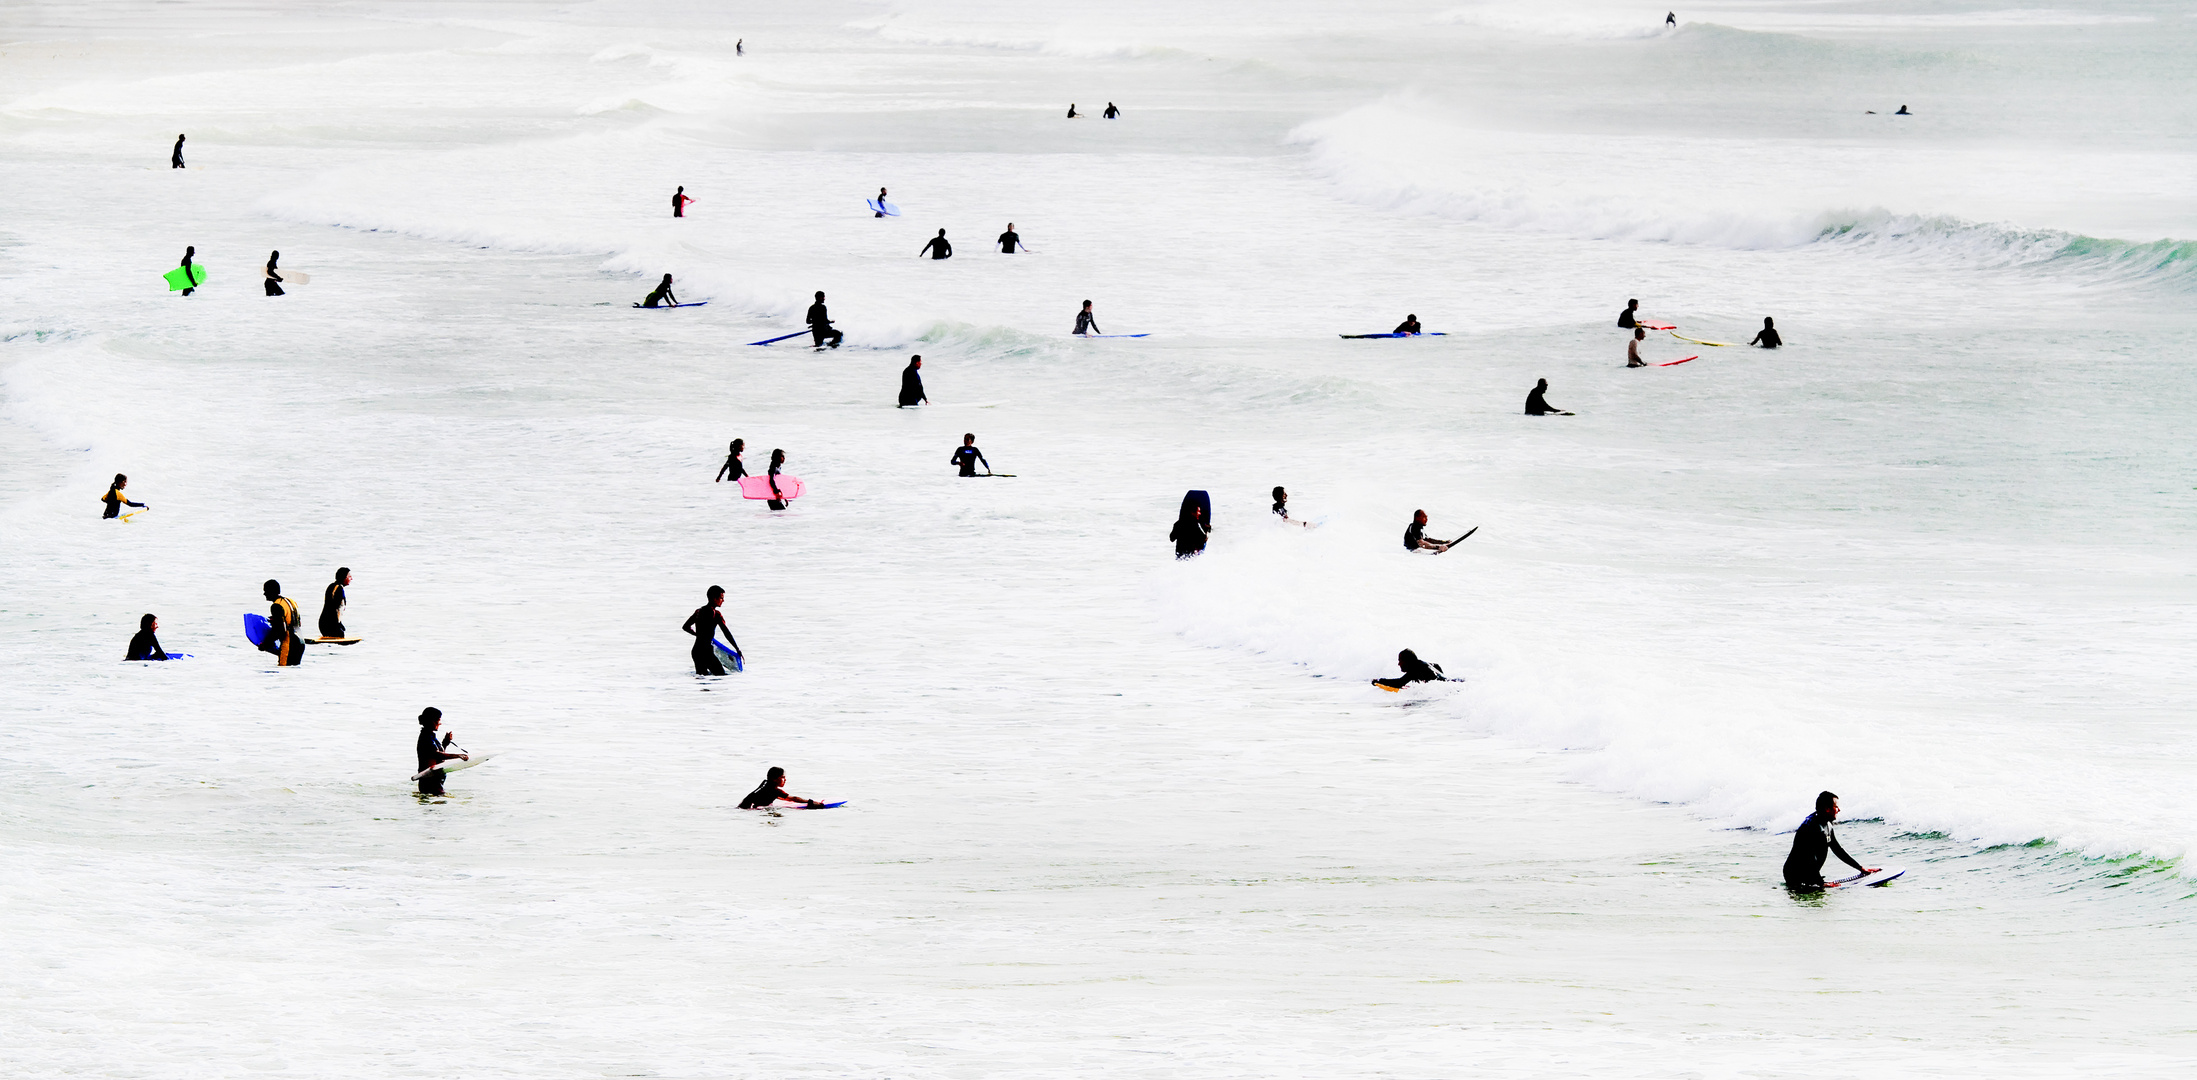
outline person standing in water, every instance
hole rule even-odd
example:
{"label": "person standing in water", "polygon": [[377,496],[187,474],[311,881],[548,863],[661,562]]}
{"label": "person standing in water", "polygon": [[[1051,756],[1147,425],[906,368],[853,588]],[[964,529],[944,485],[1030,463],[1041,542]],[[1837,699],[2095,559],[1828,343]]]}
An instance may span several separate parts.
{"label": "person standing in water", "polygon": [[674,218],[683,218],[685,206],[694,202],[691,198],[684,196],[684,187],[680,185],[671,200]]}
{"label": "person standing in water", "polygon": [[261,650],[276,656],[279,666],[296,666],[301,664],[305,645],[297,633],[301,620],[295,602],[282,595],[278,580],[270,579],[263,584],[263,593],[271,605],[268,618],[269,628],[260,645]]}
{"label": "person standing in water", "polygon": [[922,365],[922,357],[918,354],[912,357],[908,365],[903,369],[900,390],[898,397],[898,407],[902,408],[913,407],[928,403],[920,372]]}
{"label": "person standing in water", "polygon": [[1121,111],[1110,101],[1101,116],[1106,119],[1114,119],[1119,117]]}
{"label": "person standing in water", "polygon": [[1530,416],[1555,415],[1569,416],[1574,414],[1556,409],[1545,400],[1545,393],[1548,387],[1547,379],[1537,379],[1537,385],[1530,391],[1525,403],[1525,414]]}
{"label": "person standing in water", "polygon": [[682,626],[682,630],[695,638],[690,654],[697,675],[723,675],[728,674],[717,656],[714,644],[715,636],[721,629],[727,643],[736,654],[741,651],[721,612],[726,590],[714,585],[707,589],[708,602],[694,611]]}
{"label": "person standing in water", "polygon": [[1678,25],[1675,17],[1675,12],[1669,12],[1666,18],[1666,25],[1670,27],[1675,27]]}
{"label": "person standing in water", "polygon": [[1819,891],[1825,887],[1822,871],[1828,856],[1833,854],[1862,874],[1875,873],[1874,869],[1865,867],[1845,851],[1836,838],[1832,825],[1840,810],[1836,793],[1824,791],[1817,796],[1815,809],[1795,831],[1793,845],[1783,868],[1783,875],[1788,888],[1800,891]]}
{"label": "person standing in water", "polygon": [[126,475],[117,473],[109,490],[102,498],[105,508],[101,519],[115,519],[121,515],[122,507],[127,506],[143,509],[147,504],[127,500],[124,491],[129,480]]}
{"label": "person standing in water", "polygon": [[1424,332],[1421,324],[1413,312],[1391,332],[1391,333],[1417,335]]}
{"label": "person standing in water", "polygon": [[170,659],[157,641],[156,632],[158,625],[155,615],[148,613],[141,616],[140,629],[131,639],[126,661],[164,661]]}
{"label": "person standing in water", "polygon": [[744,38],[736,40],[736,56],[744,56]]}
{"label": "person standing in water", "polygon": [[1639,347],[1645,336],[1645,329],[1635,328],[1633,338],[1628,344],[1628,358],[1625,366],[1629,368],[1636,368],[1645,367],[1647,363],[1639,356]]}
{"label": "person standing in water", "polygon": [[171,169],[182,169],[186,168],[183,156],[183,149],[186,139],[185,135],[179,133],[171,154]]}
{"label": "person standing in water", "polygon": [[823,808],[821,801],[789,795],[784,789],[786,772],[783,768],[774,766],[768,769],[765,780],[757,789],[745,796],[739,805],[739,810],[768,809],[780,801],[800,803],[809,808]]}
{"label": "person standing in water", "polygon": [[324,604],[317,623],[321,637],[343,639],[348,636],[341,620],[347,601],[346,587],[351,583],[351,575],[348,567],[341,567],[335,572],[333,580],[324,590]]}
{"label": "person standing in water", "polygon": [[645,299],[639,306],[646,308],[656,308],[664,305],[677,306],[678,302],[672,291],[673,275],[666,273],[657,287]]}
{"label": "person standing in water", "polygon": [[1637,310],[1640,303],[1639,299],[1629,299],[1627,307],[1618,316],[1617,325],[1622,328],[1635,328],[1637,321]]}
{"label": "person standing in water", "polygon": [[736,438],[728,446],[728,457],[720,469],[715,482],[722,482],[729,479],[736,483],[747,475],[741,457],[744,451],[744,439]]}
{"label": "person standing in water", "polygon": [[1073,119],[1079,117],[1075,104],[1071,102],[1067,114],[1067,118]]}
{"label": "person standing in water", "polygon": [[440,725],[442,714],[438,708],[428,707],[419,716],[420,733],[416,743],[416,760],[419,772],[418,791],[422,795],[443,796],[447,771],[436,767],[448,760],[469,760],[468,754],[450,749],[455,735],[445,735],[438,742],[436,732]]}
{"label": "person standing in water", "polygon": [[1754,346],[1771,349],[1779,348],[1782,344],[1781,336],[1774,326],[1774,319],[1766,316],[1763,321],[1763,327],[1748,344]]}
{"label": "person standing in water", "polygon": [[887,189],[881,185],[876,200],[877,205],[873,214],[874,218],[882,218],[886,216],[884,208],[888,201]]}
{"label": "person standing in water", "polygon": [[937,236],[928,241],[923,250],[919,252],[919,256],[928,255],[935,260],[942,260],[952,257],[952,246],[946,237],[946,230],[942,227],[938,232]]}
{"label": "person standing in water", "polygon": [[278,271],[279,249],[271,252],[263,270],[263,283],[266,296],[277,296],[286,295],[281,286],[282,278]]}
{"label": "person standing in water", "polygon": [[1021,239],[1015,229],[1014,223],[1010,222],[1004,232],[997,239],[1001,252],[1005,254],[1014,254],[1018,249],[1027,250],[1021,247]]}
{"label": "person standing in water", "polygon": [[1205,518],[1205,508],[1201,505],[1186,501],[1176,522],[1170,531],[1169,539],[1175,543],[1177,560],[1183,560],[1195,557],[1207,547],[1211,529]]}
{"label": "person standing in water", "polygon": [[951,454],[949,463],[959,466],[960,477],[974,477],[978,475],[975,470],[975,466],[978,461],[983,461],[987,476],[991,472],[988,461],[984,459],[979,449],[975,445],[973,432],[964,435],[964,444]]}
{"label": "person standing in water", "polygon": [[769,487],[774,497],[766,502],[767,507],[774,511],[781,511],[787,507],[789,500],[782,497],[777,479],[781,472],[787,456],[782,449],[774,449],[767,471]]}
{"label": "person standing in water", "polygon": [[187,297],[194,291],[201,277],[194,269],[193,260],[195,253],[195,246],[188,246],[181,260],[180,266],[185,272],[185,281],[191,283],[181,290],[181,294]]}
{"label": "person standing in water", "polygon": [[1085,300],[1082,305],[1082,309],[1077,318],[1073,333],[1080,336],[1088,336],[1094,334],[1102,333],[1095,321],[1093,310],[1093,301]]}
{"label": "person standing in water", "polygon": [[812,331],[814,348],[824,348],[827,337],[830,341],[830,347],[837,349],[843,340],[844,334],[832,327],[825,303],[825,293],[819,290],[815,294],[815,301],[807,311],[806,320]]}
{"label": "person standing in water", "polygon": [[1371,680],[1373,684],[1393,690],[1399,690],[1406,685],[1419,682],[1443,682],[1448,680],[1439,665],[1423,661],[1410,649],[1403,649],[1398,655],[1398,663],[1401,673],[1401,677]]}

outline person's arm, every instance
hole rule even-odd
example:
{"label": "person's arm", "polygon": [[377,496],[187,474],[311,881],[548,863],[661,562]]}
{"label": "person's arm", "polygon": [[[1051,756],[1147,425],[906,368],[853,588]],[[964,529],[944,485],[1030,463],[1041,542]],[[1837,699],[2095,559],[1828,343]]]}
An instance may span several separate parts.
{"label": "person's arm", "polygon": [[1836,854],[1838,858],[1864,874],[1874,872],[1873,868],[1867,868],[1845,851],[1838,841],[1834,832],[1826,828],[1825,832],[1832,852]]}
{"label": "person's arm", "polygon": [[984,458],[980,451],[976,451],[976,455],[988,473],[991,471],[988,460]]}
{"label": "person's arm", "polygon": [[784,501],[777,482],[778,472],[774,469],[768,474],[769,484],[771,490],[774,496],[778,497],[780,501]]}
{"label": "person's arm", "polygon": [[141,508],[145,506],[146,504],[139,502],[132,502],[125,498],[121,501],[127,506]]}
{"label": "person's arm", "polygon": [[713,635],[720,630],[735,653],[740,651],[721,610],[714,612],[715,624],[711,629]]}
{"label": "person's arm", "polygon": [[1755,346],[1760,344],[1762,340],[1762,334],[1759,330],[1756,335],[1747,343],[1750,346]]}
{"label": "person's arm", "polygon": [[697,617],[699,613],[691,614],[681,628],[683,632],[687,632],[692,636],[701,636],[697,624],[698,620]]}
{"label": "person's arm", "polygon": [[664,291],[665,302],[673,306],[677,306],[679,302],[673,292],[666,288]]}

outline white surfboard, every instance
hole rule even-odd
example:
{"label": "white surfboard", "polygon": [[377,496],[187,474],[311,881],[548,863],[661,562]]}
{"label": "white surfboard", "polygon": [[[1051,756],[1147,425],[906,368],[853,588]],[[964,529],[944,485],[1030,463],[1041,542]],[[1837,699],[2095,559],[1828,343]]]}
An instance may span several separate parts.
{"label": "white surfboard", "polygon": [[[277,271],[281,276],[284,284],[291,284],[300,285],[309,283],[310,277],[307,273],[278,267]],[[263,279],[267,276],[263,265]]]}
{"label": "white surfboard", "polygon": [[1851,886],[1864,887],[1882,886],[1903,875],[1907,871],[1901,867],[1887,867],[1865,874],[1856,874],[1851,877],[1825,882],[1827,888]]}
{"label": "white surfboard", "polygon": [[470,755],[470,760],[451,760],[440,763],[427,770],[423,770],[413,775],[412,779],[416,781],[430,772],[438,770],[453,772],[469,768],[486,762],[497,755],[493,753]]}

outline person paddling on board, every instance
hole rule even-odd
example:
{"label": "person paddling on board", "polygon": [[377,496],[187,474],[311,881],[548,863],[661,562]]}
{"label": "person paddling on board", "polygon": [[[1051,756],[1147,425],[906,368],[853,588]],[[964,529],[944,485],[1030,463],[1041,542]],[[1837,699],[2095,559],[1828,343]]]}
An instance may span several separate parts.
{"label": "person paddling on board", "polygon": [[344,638],[348,636],[341,620],[347,601],[346,587],[353,581],[348,567],[339,567],[335,572],[333,580],[324,590],[324,605],[317,624],[321,636],[328,638]]}
{"label": "person paddling on board", "polygon": [[1779,348],[1782,344],[1781,336],[1774,326],[1774,319],[1766,316],[1763,321],[1763,327],[1748,344],[1754,346],[1771,349]]}
{"label": "person paddling on board", "polygon": [[735,438],[729,445],[727,459],[718,472],[715,482],[722,482],[729,479],[736,483],[747,475],[741,457],[744,451],[744,440]]}
{"label": "person paddling on board", "polygon": [[773,511],[783,511],[790,501],[782,496],[778,483],[778,478],[782,471],[787,456],[783,450],[774,448],[766,474],[769,487],[774,498],[766,501],[766,506]]}
{"label": "person paddling on board", "polygon": [[1102,333],[1095,322],[1095,317],[1093,311],[1093,301],[1085,300],[1082,305],[1082,309],[1077,317],[1074,334],[1084,336]]}
{"label": "person paddling on board", "polygon": [[806,320],[812,331],[814,348],[823,349],[828,338],[830,342],[830,347],[835,349],[840,347],[844,334],[832,327],[825,303],[825,293],[819,290],[815,294],[815,301],[807,311]]}
{"label": "person paddling on board", "polygon": [[684,207],[695,201],[689,197],[684,196],[684,187],[680,185],[671,200],[674,218],[684,218]]}
{"label": "person paddling on board", "polygon": [[1629,299],[1627,307],[1618,316],[1617,325],[1622,328],[1635,328],[1637,324],[1637,309],[1640,303],[1639,299]]}
{"label": "person paddling on board", "polygon": [[1176,558],[1180,560],[1192,558],[1201,553],[1207,545],[1211,529],[1205,518],[1205,510],[1203,506],[1186,500],[1178,519],[1168,537],[1176,544]]}
{"label": "person paddling on board", "polygon": [[1404,532],[1404,546],[1409,551],[1429,550],[1438,553],[1446,552],[1455,544],[1468,537],[1477,531],[1477,526],[1455,540],[1450,541],[1430,540],[1424,537],[1424,531],[1429,521],[1428,514],[1422,509],[1415,511],[1413,521]]}
{"label": "person paddling on board", "polygon": [[1007,254],[1014,254],[1018,249],[1027,251],[1027,249],[1021,246],[1021,239],[1015,229],[1014,223],[1010,222],[1004,232],[997,239],[1001,252]]}
{"label": "person paddling on board", "polygon": [[271,252],[263,270],[264,293],[268,296],[277,296],[286,295],[281,286],[282,278],[278,271],[279,249]]}
{"label": "person paddling on board", "polygon": [[1395,328],[1391,333],[1417,335],[1423,332],[1419,321],[1415,314],[1408,314],[1406,319]]}
{"label": "person paddling on board", "polygon": [[789,795],[784,789],[786,773],[783,768],[774,766],[768,769],[765,779],[759,787],[744,797],[738,809],[768,809],[780,801],[804,804],[808,808],[823,808],[821,801]]}
{"label": "person paddling on board", "polygon": [[1569,416],[1574,414],[1557,409],[1545,401],[1545,393],[1548,387],[1547,379],[1538,379],[1536,387],[1530,391],[1525,403],[1525,414],[1530,416],[1553,415]]}
{"label": "person paddling on board", "polygon": [[887,204],[887,189],[882,185],[876,198],[876,206],[872,217],[883,218],[886,214],[884,208]]}
{"label": "person paddling on board", "polygon": [[946,229],[940,228],[936,237],[930,239],[918,256],[928,255],[935,260],[942,260],[952,257],[952,246],[946,237]]}
{"label": "person paddling on board", "polygon": [[978,475],[975,470],[976,462],[983,461],[986,476],[991,472],[989,464],[975,445],[973,432],[964,435],[964,443],[953,452],[948,463],[958,465],[960,477],[974,477]]}
{"label": "person paddling on board", "polygon": [[155,631],[159,628],[155,615],[148,613],[141,616],[140,629],[132,638],[126,660],[133,661],[164,661],[170,659],[157,641]]}
{"label": "person paddling on board", "polygon": [[1114,119],[1119,117],[1121,111],[1110,101],[1102,114],[1102,118],[1109,119]]}
{"label": "person paddling on board", "polygon": [[1399,691],[1405,685],[1420,682],[1442,682],[1449,681],[1439,665],[1423,661],[1410,649],[1403,649],[1398,655],[1398,663],[1401,673],[1400,677],[1371,680],[1372,684]]}
{"label": "person paddling on board", "polygon": [[1635,328],[1633,338],[1628,344],[1628,358],[1625,366],[1629,368],[1636,368],[1645,367],[1647,363],[1639,356],[1639,347],[1645,336],[1645,329]]}
{"label": "person paddling on board", "polygon": [[282,595],[278,580],[270,579],[263,584],[263,593],[271,605],[268,618],[269,628],[260,645],[260,649],[277,657],[279,666],[296,666],[302,663],[304,644],[297,633],[301,620],[295,602]]}
{"label": "person paddling on board", "polygon": [[188,285],[180,291],[183,296],[189,296],[195,289],[200,277],[193,268],[193,258],[195,254],[195,246],[187,246],[180,265],[185,272],[184,278]]}
{"label": "person paddling on board", "polygon": [[1865,867],[1844,850],[1836,838],[1832,825],[1840,810],[1836,793],[1824,791],[1817,796],[1815,809],[1796,830],[1791,851],[1783,867],[1785,882],[1789,888],[1801,891],[1819,891],[1825,887],[1822,870],[1829,854],[1833,854],[1862,874],[1875,873],[1875,869]]}
{"label": "person paddling on board", "polygon": [[183,156],[183,148],[187,137],[183,134],[179,133],[171,154],[171,169],[178,169],[186,168]]}
{"label": "person paddling on board", "polygon": [[657,286],[638,307],[655,308],[663,305],[678,306],[678,301],[672,292],[673,276],[667,272]]}
{"label": "person paddling on board", "polygon": [[471,760],[465,752],[450,748],[455,734],[444,735],[438,742],[436,735],[440,725],[442,714],[438,708],[428,707],[419,716],[420,733],[416,743],[416,758],[419,774],[418,793],[430,796],[443,796],[447,770],[435,767],[448,760]]}
{"label": "person paddling on board", "polygon": [[897,407],[904,408],[929,404],[920,373],[922,366],[922,357],[918,354],[912,356],[908,365],[903,369]]}
{"label": "person paddling on board", "polygon": [[113,519],[119,517],[124,506],[143,509],[147,504],[127,500],[124,491],[128,482],[127,475],[117,473],[109,490],[102,498],[105,508],[101,519]]}
{"label": "person paddling on board", "polygon": [[682,626],[682,630],[696,637],[690,653],[697,675],[725,675],[726,671],[716,654],[714,644],[715,636],[721,629],[727,642],[736,654],[741,651],[721,612],[726,590],[713,584],[707,591],[708,603],[694,611]]}

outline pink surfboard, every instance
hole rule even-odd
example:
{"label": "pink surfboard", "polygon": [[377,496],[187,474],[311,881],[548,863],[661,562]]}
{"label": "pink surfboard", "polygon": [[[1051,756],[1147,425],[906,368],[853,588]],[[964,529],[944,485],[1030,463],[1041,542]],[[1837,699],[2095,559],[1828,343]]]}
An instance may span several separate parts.
{"label": "pink surfboard", "polygon": [[788,499],[797,498],[805,492],[805,484],[797,477],[782,473],[776,478],[780,495],[773,496],[769,476],[745,476],[738,481],[744,498],[748,500],[768,500],[782,497]]}

